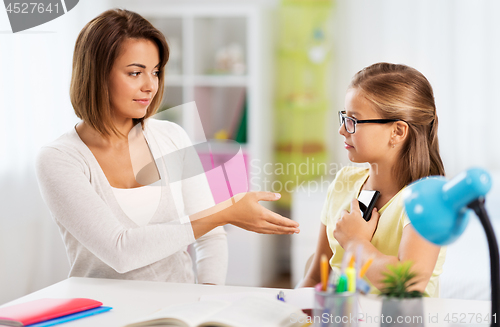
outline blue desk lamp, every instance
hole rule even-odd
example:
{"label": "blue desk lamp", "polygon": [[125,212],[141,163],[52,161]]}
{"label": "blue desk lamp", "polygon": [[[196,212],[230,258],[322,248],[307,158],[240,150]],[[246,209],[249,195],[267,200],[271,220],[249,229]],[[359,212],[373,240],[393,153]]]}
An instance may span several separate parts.
{"label": "blue desk lamp", "polygon": [[496,320],[499,307],[499,253],[498,244],[490,221],[484,206],[484,197],[491,188],[492,183],[490,175],[484,169],[472,168],[460,174],[448,182],[443,176],[434,176],[421,179],[409,185],[403,195],[406,212],[413,226],[424,238],[437,245],[445,245],[454,242],[462,233],[465,229],[469,220],[471,209],[476,213],[485,231],[489,246],[491,277],[491,301],[492,305],[491,316],[491,326],[499,326]]}

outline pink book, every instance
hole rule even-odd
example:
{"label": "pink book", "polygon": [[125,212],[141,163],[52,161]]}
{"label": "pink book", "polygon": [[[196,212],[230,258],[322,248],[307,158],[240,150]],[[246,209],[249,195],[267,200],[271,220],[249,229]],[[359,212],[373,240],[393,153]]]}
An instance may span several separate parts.
{"label": "pink book", "polygon": [[0,308],[0,325],[11,326],[23,326],[40,322],[79,312],[101,306],[101,302],[90,299],[83,298],[55,299],[46,298]]}

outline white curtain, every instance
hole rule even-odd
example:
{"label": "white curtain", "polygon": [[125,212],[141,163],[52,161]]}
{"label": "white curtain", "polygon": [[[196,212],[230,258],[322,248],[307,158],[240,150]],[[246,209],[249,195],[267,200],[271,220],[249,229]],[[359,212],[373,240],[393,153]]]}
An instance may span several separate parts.
{"label": "white curtain", "polygon": [[[429,79],[434,90],[439,120],[439,132],[440,148],[447,175],[451,177],[470,166],[480,166],[493,171],[500,169],[500,138],[499,133],[500,99],[497,95],[500,87],[500,21],[497,17],[500,12],[500,2],[493,0],[348,0],[338,0],[336,4],[336,19],[335,67],[334,110],[341,110],[347,85],[354,74],[364,67],[382,61],[407,64],[419,70]],[[335,135],[336,161],[346,162],[344,150],[339,147],[340,138]],[[337,135],[335,126],[333,134]]]}
{"label": "white curtain", "polygon": [[83,0],[72,10],[57,19],[27,31],[13,34],[5,10],[0,7],[0,114],[1,118],[0,141],[0,304],[54,283],[67,277],[69,267],[61,237],[40,195],[34,169],[34,159],[39,148],[70,129],[78,121],[72,110],[69,98],[69,84],[71,73],[72,52],[77,35],[85,23],[107,8],[106,1]]}

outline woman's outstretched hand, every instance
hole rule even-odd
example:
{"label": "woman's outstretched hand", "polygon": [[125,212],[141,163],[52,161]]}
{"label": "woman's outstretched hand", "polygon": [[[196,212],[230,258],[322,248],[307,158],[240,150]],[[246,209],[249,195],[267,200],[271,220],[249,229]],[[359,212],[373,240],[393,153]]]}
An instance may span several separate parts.
{"label": "woman's outstretched hand", "polygon": [[265,234],[291,234],[300,232],[298,223],[271,211],[259,204],[259,201],[275,201],[281,198],[279,194],[268,192],[249,192],[237,194],[230,199],[220,203],[213,207],[190,216],[191,223],[196,240],[200,237],[217,226],[221,226],[227,224],[231,224],[249,231]]}
{"label": "woman's outstretched hand", "polygon": [[280,194],[268,192],[249,192],[237,194],[233,197],[234,201],[233,205],[227,209],[231,212],[230,223],[238,227],[254,232],[266,234],[291,234],[300,232],[298,223],[271,211],[259,204],[259,201],[275,201],[280,199]]}

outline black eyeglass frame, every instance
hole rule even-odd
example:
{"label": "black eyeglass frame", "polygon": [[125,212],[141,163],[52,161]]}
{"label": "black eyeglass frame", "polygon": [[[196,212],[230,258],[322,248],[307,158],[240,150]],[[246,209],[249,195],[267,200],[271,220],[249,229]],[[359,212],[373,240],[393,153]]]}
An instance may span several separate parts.
{"label": "black eyeglass frame", "polygon": [[[354,134],[356,130],[356,124],[369,123],[373,123],[384,124],[392,122],[403,121],[400,119],[379,119],[361,120],[351,117],[346,116],[346,111],[340,111],[338,112],[339,116],[339,120],[340,126],[344,125],[345,130],[350,134]],[[347,128],[345,122],[346,119],[352,120],[353,124],[353,130],[351,133]]]}

